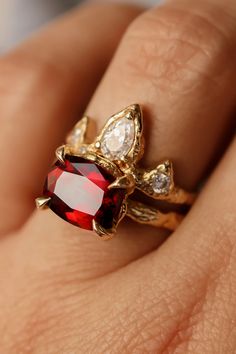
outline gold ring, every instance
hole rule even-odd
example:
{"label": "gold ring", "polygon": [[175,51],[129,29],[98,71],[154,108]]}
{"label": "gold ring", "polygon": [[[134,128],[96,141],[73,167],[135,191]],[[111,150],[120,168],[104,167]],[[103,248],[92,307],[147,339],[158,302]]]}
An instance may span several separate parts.
{"label": "gold ring", "polygon": [[[150,202],[154,200],[166,201],[170,204],[180,204],[190,205],[194,202],[196,195],[175,186],[172,161],[168,160],[163,161],[152,169],[143,169],[137,165],[144,153],[143,123],[142,111],[138,103],[130,106],[109,118],[100,134],[93,142],[89,142],[91,126],[88,117],[83,117],[68,136],[65,145],[59,147],[56,151],[56,161],[47,175],[43,191],[43,196],[36,199],[36,204],[39,209],[49,208],[56,214],[68,222],[83,229],[92,230],[103,239],[109,239],[115,235],[119,222],[126,216],[139,223],[167,229],[172,231],[176,229],[184,217],[184,214],[173,212],[163,213]],[[144,203],[136,200],[134,192],[138,190],[145,195],[145,199],[150,201]]]}

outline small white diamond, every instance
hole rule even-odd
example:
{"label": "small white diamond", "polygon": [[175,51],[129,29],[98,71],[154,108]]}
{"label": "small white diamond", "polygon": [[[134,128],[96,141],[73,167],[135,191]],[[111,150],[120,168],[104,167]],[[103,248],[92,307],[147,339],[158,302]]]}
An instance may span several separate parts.
{"label": "small white diamond", "polygon": [[69,136],[68,140],[69,144],[74,145],[75,145],[79,142],[77,141],[80,141],[82,134],[82,130],[80,128],[76,128]]}
{"label": "small white diamond", "polygon": [[135,133],[134,125],[134,121],[127,118],[126,116],[122,118],[113,122],[108,128],[105,132],[101,140],[101,151],[104,156],[110,158],[114,160],[116,159],[120,159],[126,155],[127,155],[133,145]]}
{"label": "small white diamond", "polygon": [[154,192],[159,194],[166,193],[169,191],[171,180],[170,176],[166,175],[163,173],[159,173],[155,175],[153,179],[153,184],[152,184]]}

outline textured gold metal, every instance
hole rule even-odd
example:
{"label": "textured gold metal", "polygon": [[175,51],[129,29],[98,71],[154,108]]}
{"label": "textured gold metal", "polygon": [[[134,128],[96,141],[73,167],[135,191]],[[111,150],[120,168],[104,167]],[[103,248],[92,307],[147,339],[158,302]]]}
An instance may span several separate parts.
{"label": "textured gold metal", "polygon": [[129,190],[129,194],[133,193],[133,192],[135,188],[135,181],[132,175],[130,174],[128,174],[121,177],[118,177],[113,183],[109,185],[108,189],[111,189],[116,188]]}
{"label": "textured gold metal", "polygon": [[104,240],[108,240],[112,238],[115,235],[116,231],[115,229],[107,230],[105,229],[94,220],[93,221],[93,231],[96,232],[97,235]]}
{"label": "textured gold metal", "polygon": [[57,148],[55,153],[56,157],[60,162],[64,163],[65,151],[65,146],[63,146],[65,145],[61,146]]}

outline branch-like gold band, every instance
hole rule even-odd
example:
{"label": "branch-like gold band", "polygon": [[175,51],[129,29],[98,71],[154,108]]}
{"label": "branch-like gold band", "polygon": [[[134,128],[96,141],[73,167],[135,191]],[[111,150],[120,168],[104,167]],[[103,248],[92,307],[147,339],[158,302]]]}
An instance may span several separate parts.
{"label": "branch-like gold band", "polygon": [[[104,238],[112,238],[120,221],[126,216],[139,223],[168,229],[172,231],[176,229],[184,216],[175,212],[164,213],[152,206],[151,200],[165,201],[171,204],[182,204],[191,205],[195,199],[195,195],[175,186],[173,166],[170,160],[165,160],[158,164],[155,168],[147,170],[140,167],[138,163],[144,152],[143,123],[142,111],[139,105],[132,105],[109,118],[105,126],[97,138],[91,143],[88,138],[90,127],[88,117],[81,118],[67,138],[67,143],[56,150],[57,162],[47,179],[43,197],[37,198],[36,202],[39,209],[48,206],[58,215],[75,225],[89,229],[93,229],[98,235]],[[136,190],[146,195],[146,200],[150,199],[150,203],[144,203],[134,200],[133,195]],[[95,205],[101,196],[101,204],[92,215],[90,210],[95,208],[90,199],[94,198]],[[108,228],[104,226],[109,224],[112,218],[112,223]],[[101,195],[101,189],[103,194],[103,199]],[[85,205],[89,211],[85,210]]]}

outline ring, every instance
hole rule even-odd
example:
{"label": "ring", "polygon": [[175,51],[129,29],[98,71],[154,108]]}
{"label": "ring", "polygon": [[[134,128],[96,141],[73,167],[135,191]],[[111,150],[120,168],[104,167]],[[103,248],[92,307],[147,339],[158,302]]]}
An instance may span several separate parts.
{"label": "ring", "polygon": [[[173,211],[165,213],[153,206],[153,200],[165,201],[170,204],[187,205],[192,205],[196,197],[195,193],[190,193],[176,186],[174,182],[174,174],[172,162],[168,160],[163,161],[153,169],[142,169],[138,164],[144,153],[143,120],[142,109],[137,103],[128,107],[109,118],[103,129],[93,142],[88,142],[92,126],[88,117],[83,117],[69,134],[65,144],[56,149],[56,161],[47,175],[43,190],[43,196],[36,199],[36,205],[38,209],[50,208],[53,212],[66,221],[74,225],[87,230],[93,230],[100,237],[104,239],[111,239],[116,233],[117,227],[121,220],[126,216],[139,223],[167,229],[174,232],[184,217],[183,213]],[[144,203],[135,197],[137,190],[146,196]],[[150,203],[145,201],[150,199]]]}

